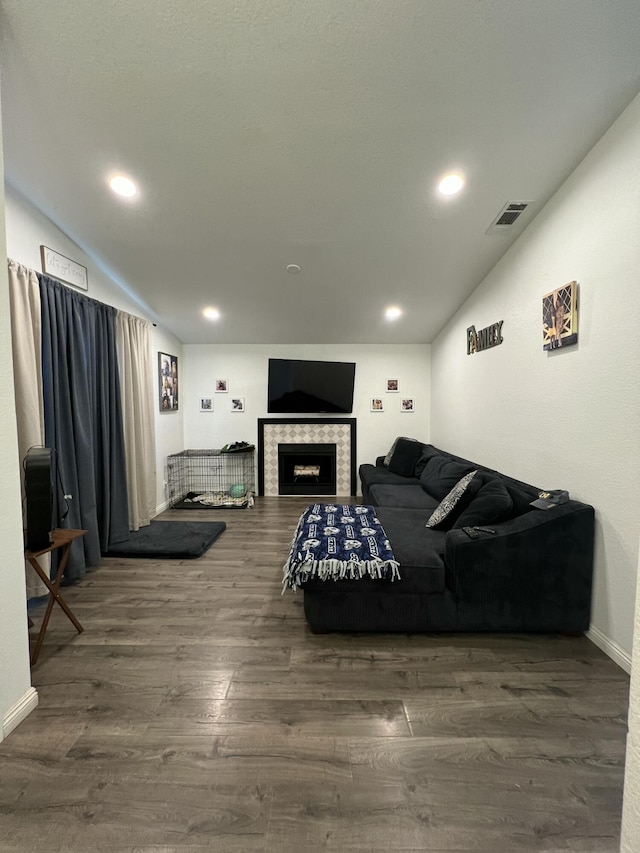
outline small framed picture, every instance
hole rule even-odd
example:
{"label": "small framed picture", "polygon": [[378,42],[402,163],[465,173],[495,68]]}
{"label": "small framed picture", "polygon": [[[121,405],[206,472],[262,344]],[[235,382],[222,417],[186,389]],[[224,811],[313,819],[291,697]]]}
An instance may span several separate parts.
{"label": "small framed picture", "polygon": [[244,397],[240,397],[236,398],[231,398],[231,412],[245,412],[245,401]]}
{"label": "small framed picture", "polygon": [[371,412],[380,412],[384,411],[383,399],[379,398],[371,398]]}
{"label": "small framed picture", "polygon": [[215,379],[215,393],[228,393],[228,379]]}
{"label": "small framed picture", "polygon": [[401,405],[401,412],[412,412],[415,410],[414,399],[412,398],[402,398]]}
{"label": "small framed picture", "polygon": [[207,397],[200,397],[200,412],[213,412],[213,398],[209,396]]}
{"label": "small framed picture", "polygon": [[386,393],[397,393],[399,390],[399,383],[398,379],[386,379]]}

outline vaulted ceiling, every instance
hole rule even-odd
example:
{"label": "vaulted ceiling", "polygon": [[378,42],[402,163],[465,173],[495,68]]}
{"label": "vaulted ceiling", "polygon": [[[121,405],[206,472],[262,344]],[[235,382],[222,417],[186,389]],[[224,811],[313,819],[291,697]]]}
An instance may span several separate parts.
{"label": "vaulted ceiling", "polygon": [[[150,313],[185,343],[423,343],[431,340],[640,89],[640,5],[637,0],[185,0],[111,0],[103,5],[77,0],[0,0],[4,155],[7,181],[68,234]],[[502,234],[485,233],[501,209],[509,201],[534,202],[513,227]],[[126,202],[110,193],[105,180],[120,171],[137,181],[140,195]],[[463,174],[467,185],[457,197],[445,199],[435,191],[440,176],[453,170]],[[404,311],[398,321],[385,321],[382,311],[392,303]],[[212,323],[200,315],[206,305],[219,309],[221,319]],[[297,275],[286,272],[289,263],[301,267]]]}

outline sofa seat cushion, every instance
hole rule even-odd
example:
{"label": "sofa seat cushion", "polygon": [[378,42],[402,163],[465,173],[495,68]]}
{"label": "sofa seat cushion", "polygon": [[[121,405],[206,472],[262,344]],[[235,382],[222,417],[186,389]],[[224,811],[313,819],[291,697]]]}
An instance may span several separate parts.
{"label": "sofa seat cushion", "polygon": [[423,526],[431,513],[438,505],[438,501],[426,493],[419,484],[399,486],[395,485],[377,484],[370,487],[370,501],[377,507],[401,507],[413,509],[424,509],[424,514],[422,522]]}
{"label": "sofa seat cushion", "polygon": [[425,515],[422,510],[386,507],[378,507],[376,513],[386,533],[399,568],[401,580],[394,582],[399,592],[439,593],[445,590],[445,576],[444,557],[446,538],[446,532],[425,528]]}
{"label": "sofa seat cushion", "polygon": [[353,593],[379,592],[384,590],[390,594],[431,594],[445,592],[445,574],[444,557],[446,533],[425,528],[424,511],[392,508],[380,508],[375,512],[387,535],[396,560],[399,564],[400,580],[374,580],[366,576],[357,580],[321,580],[313,577],[304,583],[303,588],[307,590]]}
{"label": "sofa seat cushion", "polygon": [[474,470],[474,466],[470,463],[456,462],[442,455],[435,455],[428,459],[420,478],[420,482],[425,491],[440,502],[454,487],[462,477]]}

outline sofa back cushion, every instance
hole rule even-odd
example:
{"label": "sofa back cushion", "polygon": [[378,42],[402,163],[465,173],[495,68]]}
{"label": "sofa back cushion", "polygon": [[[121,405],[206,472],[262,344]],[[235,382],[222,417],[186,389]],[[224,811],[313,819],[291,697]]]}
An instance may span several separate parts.
{"label": "sofa back cushion", "polygon": [[396,441],[388,466],[389,470],[393,473],[408,477],[413,477],[416,464],[422,452],[424,445],[420,442],[416,440],[402,437],[399,437]]}
{"label": "sofa back cushion", "polygon": [[512,500],[512,508],[509,517],[511,518],[518,517],[533,510],[530,504],[532,499],[528,488],[521,487],[517,482],[507,477],[503,477],[503,482]]}
{"label": "sofa back cushion", "polygon": [[427,444],[422,444],[422,451],[415,465],[414,476],[419,479],[420,478],[429,459],[437,455],[442,455],[433,445]]}
{"label": "sofa back cushion", "polygon": [[425,518],[431,514],[439,503],[425,492],[415,480],[405,480],[406,484],[400,486],[396,484],[390,485],[380,483],[370,486],[367,502],[376,507],[396,507],[416,509],[423,509],[425,513]]}
{"label": "sofa back cushion", "polygon": [[391,447],[385,456],[383,461],[383,465],[387,467],[389,466],[391,459],[396,449],[397,445],[399,441],[410,441],[417,442],[419,440],[403,436],[398,436],[394,441]]}
{"label": "sofa back cushion", "polygon": [[482,475],[485,482],[491,479],[500,479],[505,486],[512,500],[513,505],[508,518],[514,518],[533,511],[530,502],[538,497],[539,488],[510,477],[497,471],[467,460],[429,445],[425,445],[425,449],[440,455],[452,461],[469,465],[469,470],[478,469],[478,473]]}
{"label": "sofa back cushion", "polygon": [[453,461],[442,455],[435,455],[428,459],[420,478],[420,483],[428,494],[440,501],[449,493],[462,477],[474,470],[474,466],[469,463],[464,463]]}
{"label": "sofa back cushion", "polygon": [[513,501],[505,484],[498,477],[486,481],[469,504],[453,523],[453,529],[458,528],[496,523],[510,518],[513,510]]}

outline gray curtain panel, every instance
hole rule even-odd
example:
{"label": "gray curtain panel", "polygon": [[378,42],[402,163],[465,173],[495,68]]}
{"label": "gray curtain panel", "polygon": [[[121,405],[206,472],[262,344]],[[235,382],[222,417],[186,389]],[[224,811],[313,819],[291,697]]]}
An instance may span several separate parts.
{"label": "gray curtain panel", "polygon": [[45,435],[45,444],[55,449],[57,465],[64,493],[72,495],[64,527],[87,530],[87,535],[74,543],[65,576],[69,580],[79,579],[88,569],[99,564],[101,553],[106,553],[110,546],[126,540],[129,535],[125,455],[120,390],[116,348],[116,309],[71,290],[45,275],[38,274],[42,309],[42,357]]}

